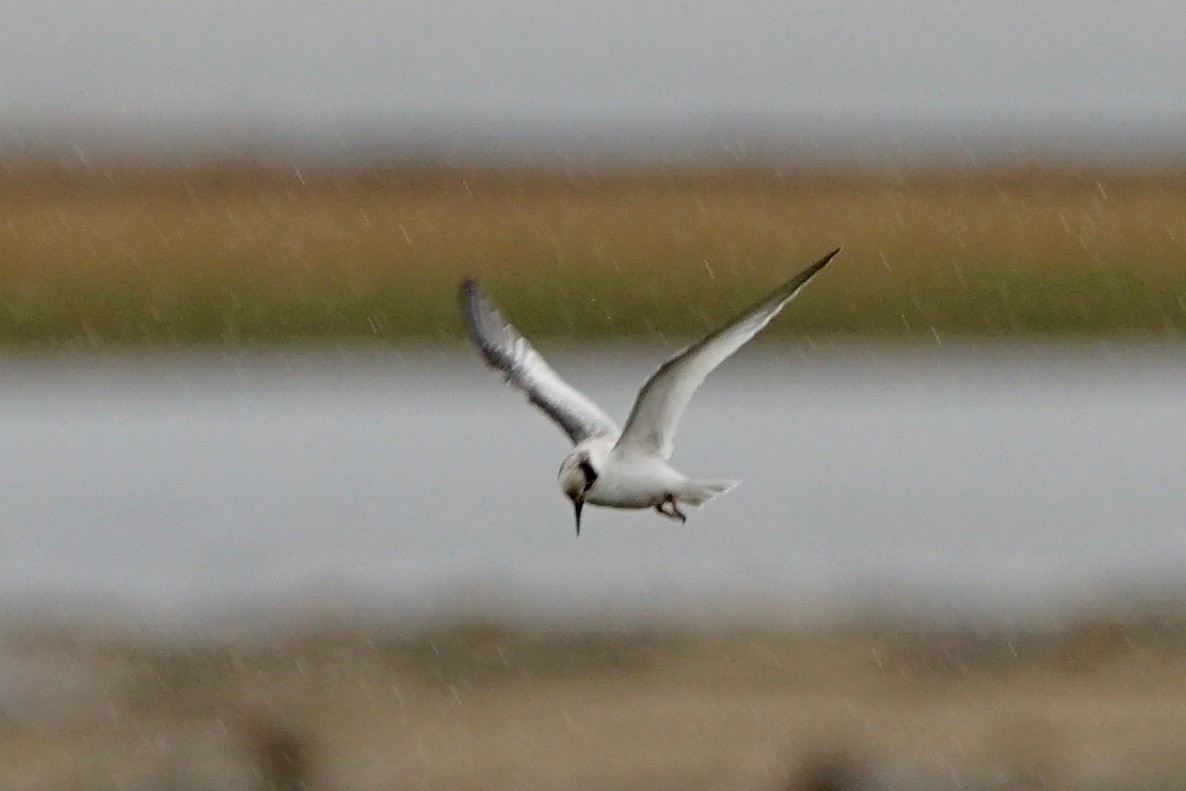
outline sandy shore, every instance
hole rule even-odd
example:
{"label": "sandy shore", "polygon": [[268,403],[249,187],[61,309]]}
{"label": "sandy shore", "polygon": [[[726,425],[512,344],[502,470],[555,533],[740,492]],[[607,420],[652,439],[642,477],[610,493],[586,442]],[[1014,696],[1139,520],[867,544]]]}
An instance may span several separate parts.
{"label": "sandy shore", "polygon": [[25,626],[8,633],[0,673],[0,774],[7,789],[341,789],[748,789],[854,786],[867,781],[894,788],[1169,787],[1186,777],[1186,619],[1162,611],[1086,617],[1036,628],[981,628],[861,621],[787,632],[756,629],[691,633],[655,628],[626,634],[474,624],[407,631],[371,625],[311,623],[267,635],[183,639],[89,626]]}

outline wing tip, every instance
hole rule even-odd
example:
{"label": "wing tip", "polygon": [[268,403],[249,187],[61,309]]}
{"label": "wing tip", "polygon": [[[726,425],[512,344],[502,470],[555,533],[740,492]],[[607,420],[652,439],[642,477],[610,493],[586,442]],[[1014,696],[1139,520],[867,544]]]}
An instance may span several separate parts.
{"label": "wing tip", "polygon": [[462,323],[470,338],[487,364],[494,369],[500,370],[509,378],[511,374],[509,368],[513,364],[512,355],[504,345],[507,331],[515,332],[507,324],[498,310],[485,294],[474,277],[466,276],[459,281],[458,296]]}
{"label": "wing tip", "polygon": [[476,278],[472,276],[465,276],[459,281],[458,290],[458,294],[460,298],[464,300],[480,293],[480,289]]}
{"label": "wing tip", "polygon": [[475,277],[467,276],[460,280],[457,294],[462,320],[473,341],[485,352],[490,344],[482,325],[483,320],[481,304],[484,296]]}
{"label": "wing tip", "polygon": [[826,265],[836,256],[841,252],[842,248],[841,246],[837,246],[837,247],[825,255],[814,264],[811,268],[814,269],[821,269]]}
{"label": "wing tip", "polygon": [[842,247],[837,247],[815,262],[807,267],[788,282],[791,287],[791,294],[795,293],[824,268],[836,256],[841,252]]}

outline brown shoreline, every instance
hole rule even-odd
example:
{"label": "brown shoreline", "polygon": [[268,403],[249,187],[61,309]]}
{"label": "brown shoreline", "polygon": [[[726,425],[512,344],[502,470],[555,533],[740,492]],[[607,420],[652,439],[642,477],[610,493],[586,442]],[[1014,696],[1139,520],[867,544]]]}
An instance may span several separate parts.
{"label": "brown shoreline", "polygon": [[0,730],[0,771],[7,788],[52,791],[80,788],[323,788],[344,791],[406,787],[510,789],[795,788],[829,779],[848,789],[869,781],[891,788],[987,788],[1172,786],[1186,774],[1186,621],[1177,608],[1076,617],[1045,628],[930,626],[900,622],[843,622],[790,631],[757,629],[596,631],[530,630],[491,623],[443,624],[411,630],[309,621],[261,640],[164,638],[101,627],[28,627],[4,641],[4,728]]}

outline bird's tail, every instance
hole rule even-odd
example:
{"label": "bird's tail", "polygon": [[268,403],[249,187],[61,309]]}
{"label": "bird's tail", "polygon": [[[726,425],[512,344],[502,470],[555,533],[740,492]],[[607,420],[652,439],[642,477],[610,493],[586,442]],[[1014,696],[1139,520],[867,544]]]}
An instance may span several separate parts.
{"label": "bird's tail", "polygon": [[699,507],[718,496],[726,493],[734,488],[741,481],[733,480],[691,480],[686,483],[678,498],[679,502],[695,507]]}

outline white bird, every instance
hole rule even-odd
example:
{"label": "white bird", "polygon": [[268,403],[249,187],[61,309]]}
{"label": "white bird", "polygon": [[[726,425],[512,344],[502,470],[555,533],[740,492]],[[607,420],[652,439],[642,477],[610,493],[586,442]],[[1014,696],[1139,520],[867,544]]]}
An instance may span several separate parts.
{"label": "white bird", "polygon": [[799,273],[720,328],[667,360],[641,388],[623,430],[587,397],[560,378],[528,341],[505,319],[472,277],[462,280],[459,291],[460,309],[468,330],[489,364],[503,372],[506,382],[521,390],[566,433],[576,448],[562,463],[558,475],[560,487],[573,504],[578,537],[583,504],[629,509],[653,508],[668,518],[687,521],[679,505],[698,507],[737,486],[738,480],[693,480],[668,464],[678,423],[694,392],[710,372],[764,328],[839,251],[839,247]]}

